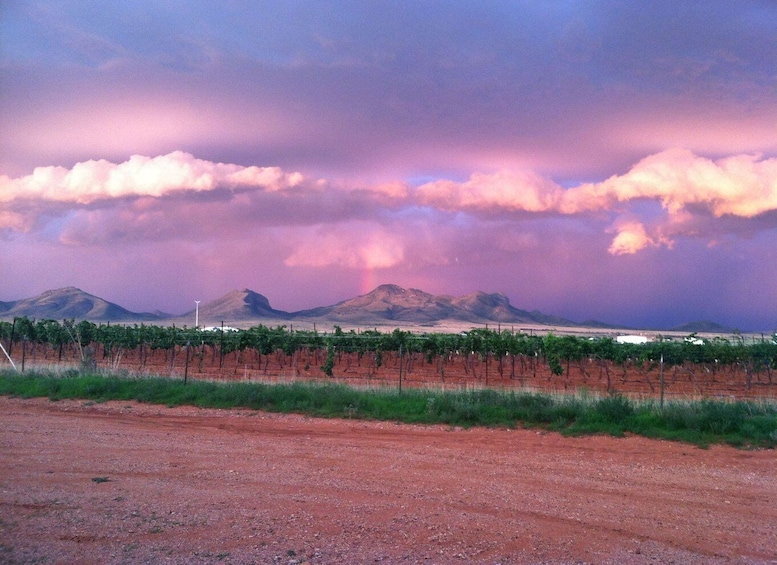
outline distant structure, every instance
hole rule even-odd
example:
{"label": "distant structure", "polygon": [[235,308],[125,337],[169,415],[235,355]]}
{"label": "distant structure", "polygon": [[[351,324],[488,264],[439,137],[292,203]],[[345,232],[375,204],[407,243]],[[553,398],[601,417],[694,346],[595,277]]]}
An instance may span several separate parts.
{"label": "distant structure", "polygon": [[616,342],[622,344],[643,344],[648,343],[649,339],[645,336],[639,335],[622,335],[616,337]]}

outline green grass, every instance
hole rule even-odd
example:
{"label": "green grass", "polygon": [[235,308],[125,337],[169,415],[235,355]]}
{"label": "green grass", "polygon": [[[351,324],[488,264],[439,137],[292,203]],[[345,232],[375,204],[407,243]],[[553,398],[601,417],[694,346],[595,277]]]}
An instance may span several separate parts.
{"label": "green grass", "polygon": [[570,435],[607,434],[618,436],[629,434],[686,442],[705,447],[711,444],[724,443],[740,447],[777,448],[777,403],[764,401],[671,401],[660,407],[656,401],[636,401],[620,395],[600,397],[584,393],[577,395],[554,395],[522,391],[500,392],[488,389],[451,392],[410,389],[402,392],[386,389],[362,390],[336,384],[289,383],[285,384],[189,382],[164,378],[82,374],[72,371],[64,374],[0,372],[0,394],[21,397],[47,397],[53,400],[68,399],[136,401],[170,406],[187,405],[214,408],[244,408],[289,413],[300,413],[321,417],[342,417],[457,426],[538,427]]}

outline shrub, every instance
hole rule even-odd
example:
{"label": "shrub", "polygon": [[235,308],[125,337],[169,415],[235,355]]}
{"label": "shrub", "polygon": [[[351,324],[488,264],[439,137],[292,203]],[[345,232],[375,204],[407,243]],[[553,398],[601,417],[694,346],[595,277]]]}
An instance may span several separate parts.
{"label": "shrub", "polygon": [[622,424],[626,422],[634,413],[634,408],[631,401],[622,395],[618,394],[614,394],[601,399],[594,404],[593,409],[595,413],[599,415],[604,422]]}

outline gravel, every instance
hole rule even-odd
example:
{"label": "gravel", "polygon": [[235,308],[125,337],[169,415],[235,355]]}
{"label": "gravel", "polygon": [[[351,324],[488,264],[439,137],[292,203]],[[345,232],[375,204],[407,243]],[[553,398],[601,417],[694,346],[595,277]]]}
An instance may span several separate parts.
{"label": "gravel", "polygon": [[707,449],[635,437],[567,437],[533,430],[469,429],[346,420],[329,420],[242,410],[227,411],[118,402],[98,403],[0,397],[0,563],[246,563],[311,564],[358,563],[611,564],[777,563],[777,460],[774,451],[744,451],[718,446]]}

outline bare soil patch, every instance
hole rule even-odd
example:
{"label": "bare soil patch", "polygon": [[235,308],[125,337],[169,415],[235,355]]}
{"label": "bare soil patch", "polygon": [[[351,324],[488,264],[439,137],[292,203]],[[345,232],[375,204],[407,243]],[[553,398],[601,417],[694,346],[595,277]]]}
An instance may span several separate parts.
{"label": "bare soil patch", "polygon": [[459,563],[777,563],[777,468],[774,451],[741,451],[726,447],[700,448],[642,438],[572,437],[526,430],[460,429],[350,420],[328,420],[241,410],[226,411],[117,402],[25,400],[2,397],[0,401],[0,562],[5,563]]}

